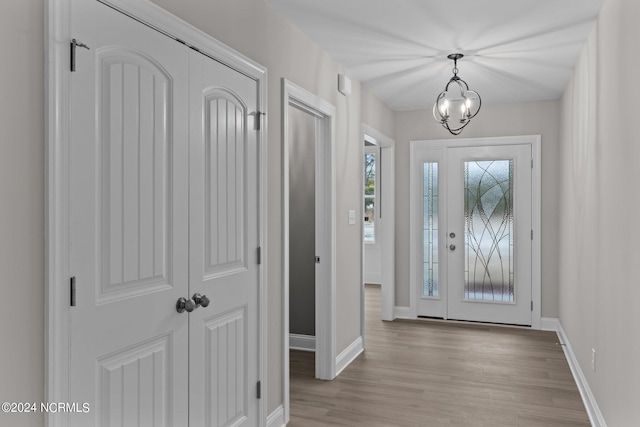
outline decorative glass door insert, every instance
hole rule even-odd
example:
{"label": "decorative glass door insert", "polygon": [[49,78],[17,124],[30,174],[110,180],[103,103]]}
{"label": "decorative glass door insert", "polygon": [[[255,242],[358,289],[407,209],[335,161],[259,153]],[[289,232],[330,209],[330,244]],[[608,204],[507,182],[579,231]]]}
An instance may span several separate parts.
{"label": "decorative glass door insert", "polygon": [[490,160],[488,161],[473,161],[464,163],[464,199],[465,257],[464,298],[470,300],[514,302],[514,271],[513,258],[514,228],[513,184],[514,160]]}
{"label": "decorative glass door insert", "polygon": [[439,297],[438,280],[438,229],[438,162],[425,162],[423,165],[423,241],[424,245],[423,258],[423,290],[422,295],[425,297]]}

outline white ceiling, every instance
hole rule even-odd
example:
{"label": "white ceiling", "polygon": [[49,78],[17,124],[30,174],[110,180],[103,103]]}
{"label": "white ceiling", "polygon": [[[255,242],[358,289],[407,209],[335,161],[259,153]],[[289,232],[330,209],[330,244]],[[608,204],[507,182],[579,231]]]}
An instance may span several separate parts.
{"label": "white ceiling", "polygon": [[446,58],[448,54],[459,52],[466,56],[458,62],[459,76],[481,95],[483,103],[504,103],[551,100],[560,98],[604,0],[269,0],[265,1],[274,8],[348,69],[352,76],[357,78],[395,110],[430,108],[452,75],[453,62]]}

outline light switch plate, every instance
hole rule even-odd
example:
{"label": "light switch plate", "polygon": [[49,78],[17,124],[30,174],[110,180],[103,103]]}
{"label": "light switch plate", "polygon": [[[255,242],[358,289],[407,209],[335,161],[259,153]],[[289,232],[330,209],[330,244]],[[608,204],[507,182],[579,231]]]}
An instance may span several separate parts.
{"label": "light switch plate", "polygon": [[355,225],[356,223],[356,219],[355,210],[349,210],[348,213],[348,224],[351,225]]}

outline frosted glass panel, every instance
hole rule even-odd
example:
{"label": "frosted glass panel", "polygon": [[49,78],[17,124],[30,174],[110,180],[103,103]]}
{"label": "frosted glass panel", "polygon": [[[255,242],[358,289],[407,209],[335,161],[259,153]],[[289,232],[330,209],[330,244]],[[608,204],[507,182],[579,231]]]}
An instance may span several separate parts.
{"label": "frosted glass panel", "polygon": [[474,300],[506,302],[514,302],[513,234],[514,230],[513,195],[513,160],[496,160],[492,161],[464,162],[465,251],[465,278],[464,295],[465,299]]}
{"label": "frosted glass panel", "polygon": [[439,297],[438,276],[438,163],[432,162],[428,162],[423,164],[423,247],[423,296],[428,297]]}

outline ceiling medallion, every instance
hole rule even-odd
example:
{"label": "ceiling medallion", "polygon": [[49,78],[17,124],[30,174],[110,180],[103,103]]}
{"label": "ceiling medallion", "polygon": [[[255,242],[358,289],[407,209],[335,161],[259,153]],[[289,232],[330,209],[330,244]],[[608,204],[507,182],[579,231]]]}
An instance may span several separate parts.
{"label": "ceiling medallion", "polygon": [[[461,133],[462,129],[470,123],[471,119],[475,117],[479,111],[481,106],[481,100],[480,96],[477,92],[470,90],[466,82],[457,76],[458,70],[456,61],[465,55],[458,53],[448,55],[448,58],[454,61],[453,76],[447,84],[444,91],[439,94],[433,108],[433,117],[440,123],[453,135],[457,135]],[[452,86],[451,90],[448,89]]]}

